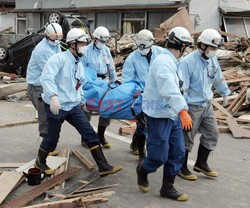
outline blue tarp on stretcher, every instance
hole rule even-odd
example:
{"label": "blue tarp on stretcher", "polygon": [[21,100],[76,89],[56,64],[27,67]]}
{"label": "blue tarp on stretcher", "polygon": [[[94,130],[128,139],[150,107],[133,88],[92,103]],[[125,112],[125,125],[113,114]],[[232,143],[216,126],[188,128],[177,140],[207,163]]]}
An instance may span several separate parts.
{"label": "blue tarp on stretcher", "polygon": [[[102,117],[106,118],[115,119],[125,119],[130,120],[135,119],[135,115],[133,115],[131,108],[133,104],[135,109],[136,110],[134,110],[136,114],[140,111],[141,105],[141,95],[137,98],[138,99],[134,98],[135,93],[140,93],[143,89],[143,85],[140,83],[136,81],[130,81],[124,83],[113,89],[110,89],[106,94],[103,99],[101,105],[100,103],[99,113]],[[134,102],[137,101],[136,103]]]}
{"label": "blue tarp on stretcher", "polygon": [[141,112],[142,97],[140,94],[138,98],[134,98],[135,92],[140,93],[143,89],[143,84],[137,81],[132,81],[126,82],[121,85],[119,85],[113,89],[109,86],[106,80],[101,80],[97,78],[96,71],[90,68],[85,67],[85,82],[83,87],[84,91],[84,96],[87,103],[87,109],[93,111],[98,111],[100,115],[105,118],[114,119],[122,119],[133,120],[135,117],[132,112],[131,108],[133,108],[136,115]]}

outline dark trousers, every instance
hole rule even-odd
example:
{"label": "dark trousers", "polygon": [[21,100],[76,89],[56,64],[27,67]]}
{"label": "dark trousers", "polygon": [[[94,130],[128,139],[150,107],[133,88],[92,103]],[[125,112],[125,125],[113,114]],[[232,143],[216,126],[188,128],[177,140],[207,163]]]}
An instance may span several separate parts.
{"label": "dark trousers", "polygon": [[62,124],[65,120],[75,127],[81,136],[83,136],[88,147],[92,147],[99,144],[99,139],[93,128],[90,124],[87,118],[84,113],[80,107],[80,105],[76,106],[69,111],[60,110],[58,115],[54,115],[50,110],[50,106],[49,105],[45,103],[45,111],[47,115],[48,133],[44,138],[42,142],[40,147],[46,151],[50,152],[55,150],[57,143],[58,142]]}
{"label": "dark trousers", "polygon": [[146,138],[147,134],[147,129],[146,128],[139,125],[137,121],[136,123],[137,127],[135,133],[135,135],[140,136],[145,136]]}
{"label": "dark trousers", "polygon": [[149,173],[155,172],[161,165],[164,165],[164,175],[171,176],[175,175],[179,172],[184,160],[185,152],[185,146],[182,128],[179,117],[174,121],[170,119],[166,118],[154,118],[147,116],[148,135],[147,140],[147,156],[144,160],[143,165],[144,169]]}

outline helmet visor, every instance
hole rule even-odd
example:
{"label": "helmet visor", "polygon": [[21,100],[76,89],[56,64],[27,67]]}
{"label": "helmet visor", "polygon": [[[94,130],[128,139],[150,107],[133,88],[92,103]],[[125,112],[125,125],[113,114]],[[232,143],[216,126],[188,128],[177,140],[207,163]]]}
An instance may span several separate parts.
{"label": "helmet visor", "polygon": [[223,38],[214,38],[212,41],[213,44],[219,46],[217,47],[221,47],[222,46],[224,41],[223,42]]}
{"label": "helmet visor", "polygon": [[63,36],[63,34],[59,33],[52,33],[51,35],[51,33],[47,36],[52,40],[62,40]]}
{"label": "helmet visor", "polygon": [[99,40],[104,43],[106,43],[110,40],[110,36],[100,36],[100,39]]}
{"label": "helmet visor", "polygon": [[151,47],[151,45],[149,46],[144,45],[146,44],[140,44],[136,46],[141,50],[147,49]]}

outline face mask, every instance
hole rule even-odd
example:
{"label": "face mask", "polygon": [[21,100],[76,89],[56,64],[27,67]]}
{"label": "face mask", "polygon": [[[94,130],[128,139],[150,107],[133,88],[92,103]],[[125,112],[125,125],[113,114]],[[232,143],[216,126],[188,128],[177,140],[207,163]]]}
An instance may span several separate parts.
{"label": "face mask", "polygon": [[102,50],[105,45],[105,43],[102,43],[98,41],[96,41],[95,45],[98,49]]}
{"label": "face mask", "polygon": [[48,43],[53,46],[55,47],[56,46],[61,42],[59,40],[51,41],[53,40],[48,40]]}
{"label": "face mask", "polygon": [[210,59],[214,58],[215,56],[216,58],[216,54],[217,50],[209,50],[208,54],[205,55]]}
{"label": "face mask", "polygon": [[148,48],[141,50],[139,49],[140,54],[144,56],[145,56],[150,52],[150,48]]}
{"label": "face mask", "polygon": [[78,54],[85,55],[86,55],[87,49],[87,47],[83,46],[81,47],[79,47],[78,50]]}

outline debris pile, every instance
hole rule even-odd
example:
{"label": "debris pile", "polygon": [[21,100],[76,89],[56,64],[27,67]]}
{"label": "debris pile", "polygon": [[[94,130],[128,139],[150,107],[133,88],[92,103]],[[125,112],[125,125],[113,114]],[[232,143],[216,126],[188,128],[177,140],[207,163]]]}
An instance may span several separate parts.
{"label": "debris pile", "polygon": [[[28,207],[32,208],[39,207],[39,208],[48,207],[54,208],[59,207],[88,207],[94,204],[98,204],[108,202],[108,197],[116,193],[113,191],[108,191],[102,192],[101,190],[117,186],[118,184],[113,184],[109,185],[105,184],[98,184],[99,174],[94,165],[87,157],[83,155],[78,151],[74,149],[73,153],[88,170],[78,166],[67,167],[69,166],[70,149],[64,149],[58,152],[58,156],[49,156],[47,159],[47,163],[49,167],[56,170],[54,174],[50,178],[48,177],[37,186],[27,186],[24,175],[27,175],[28,170],[33,166],[35,159],[25,164],[13,163],[0,163],[0,168],[12,168],[17,166],[21,166],[13,171],[2,171],[0,175],[0,186],[5,188],[1,190],[0,205],[1,208],[9,208]],[[12,197],[14,199],[5,200],[8,195],[17,188],[21,188],[26,187],[27,191],[22,191],[23,194]],[[73,178],[77,176],[81,178],[75,182],[65,184],[65,180],[71,177]],[[95,183],[89,188],[85,188],[92,183]],[[42,196],[46,197],[41,201]],[[39,202],[35,199],[39,197]],[[87,174],[86,178],[82,176]],[[87,171],[91,169],[91,173]],[[31,203],[33,205],[26,206]]]}

